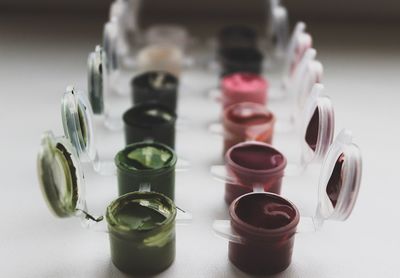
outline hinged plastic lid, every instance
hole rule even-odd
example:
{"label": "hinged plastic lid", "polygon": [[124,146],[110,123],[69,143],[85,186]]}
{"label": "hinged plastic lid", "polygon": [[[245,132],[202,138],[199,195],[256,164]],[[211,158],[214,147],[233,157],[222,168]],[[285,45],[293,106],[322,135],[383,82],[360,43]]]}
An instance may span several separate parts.
{"label": "hinged plastic lid", "polygon": [[284,87],[290,86],[288,83],[293,73],[297,67],[300,60],[301,60],[307,49],[311,47],[312,43],[312,39],[310,35],[305,32],[306,25],[302,22],[298,22],[295,27],[287,47],[286,52],[286,58],[283,65],[283,78],[284,78],[283,82]]}
{"label": "hinged plastic lid", "polygon": [[96,157],[96,152],[94,144],[94,140],[93,123],[91,106],[86,98],[80,93],[74,90],[73,86],[68,86],[62,100],[62,119],[65,136],[71,141],[71,143],[76,150],[78,157],[83,161],[94,161]]}
{"label": "hinged plastic lid", "polygon": [[296,93],[297,93],[300,86],[304,80],[305,79],[303,79],[309,68],[309,63],[314,60],[317,54],[316,50],[312,48],[306,50],[294,72],[291,81],[289,89],[290,93],[294,98],[297,101],[297,97]]}
{"label": "hinged plastic lid", "polygon": [[361,181],[362,167],[362,161],[360,149],[352,141],[352,135],[350,131],[346,130],[342,130],[333,143],[330,148],[323,163],[321,173],[319,185],[319,199],[316,217],[320,222],[327,219],[343,221],[347,219],[351,213],[357,199]]}
{"label": "hinged plastic lid", "polygon": [[281,5],[280,0],[267,0],[267,7],[269,7],[269,15],[267,25],[267,33],[268,37],[275,41],[275,53],[277,56],[281,56],[285,54],[287,50],[289,37],[289,25],[288,14],[286,8]]}
{"label": "hinged plastic lid", "polygon": [[327,152],[333,140],[335,124],[334,119],[334,111],[332,103],[329,97],[323,94],[324,86],[318,83],[313,85],[313,87],[306,105],[303,110],[302,125],[300,135],[300,140],[302,148],[302,156],[301,161],[303,166],[309,164],[310,162],[314,162],[322,160]]}
{"label": "hinged plastic lid", "polygon": [[37,166],[39,182],[45,199],[51,211],[58,217],[69,217],[77,214],[85,209],[84,192],[84,179],[76,153],[70,142],[63,137],[55,138],[52,132],[45,132],[42,137],[41,146],[38,156]]}
{"label": "hinged plastic lid", "polygon": [[104,114],[104,91],[105,85],[104,87],[103,64],[103,50],[101,46],[97,45],[94,52],[90,52],[88,59],[88,90],[89,100],[91,104],[94,114]]}
{"label": "hinged plastic lid", "polygon": [[315,83],[321,83],[323,72],[323,67],[320,61],[314,60],[309,60],[304,67],[304,71],[302,67],[301,77],[300,75],[296,88],[294,88],[294,100],[295,110],[300,110],[304,109],[305,104],[307,101]]}
{"label": "hinged plastic lid", "polygon": [[115,20],[111,20],[105,24],[103,34],[103,46],[105,54],[105,59],[106,63],[104,63],[105,67],[103,69],[107,75],[118,69],[118,58],[117,51],[118,43],[120,32],[119,28]]}

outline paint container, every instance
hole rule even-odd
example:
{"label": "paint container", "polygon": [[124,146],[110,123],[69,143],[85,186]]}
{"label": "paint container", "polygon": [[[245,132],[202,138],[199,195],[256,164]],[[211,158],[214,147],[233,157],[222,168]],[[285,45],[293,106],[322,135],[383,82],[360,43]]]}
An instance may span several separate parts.
{"label": "paint container", "polygon": [[151,190],[157,192],[161,193],[174,200],[175,184],[175,168],[177,161],[177,157],[174,151],[166,145],[154,142],[142,142],[129,145],[117,154],[115,158],[115,163],[117,167],[118,186],[119,196],[131,192],[138,191],[143,187],[151,187]]}
{"label": "paint container", "polygon": [[257,35],[255,31],[251,27],[244,25],[231,25],[223,28],[218,34],[217,38],[219,51],[223,49],[230,48],[237,48],[246,47],[253,48],[257,47]]}
{"label": "paint container", "polygon": [[219,51],[219,58],[218,58],[221,69],[221,77],[235,73],[241,72],[245,72],[257,74],[261,74],[262,70],[263,59],[263,55],[257,48],[245,47],[239,48],[224,48]]}
{"label": "paint container", "polygon": [[246,194],[234,200],[229,209],[230,221],[218,221],[214,222],[214,230],[221,236],[229,240],[228,256],[231,263],[241,270],[249,274],[256,275],[269,275],[278,273],[283,271],[290,265],[293,251],[296,229],[300,219],[300,215],[298,209],[292,203],[280,196],[272,193],[261,192]]}
{"label": "paint container", "polygon": [[159,71],[154,71],[141,74],[133,78],[131,84],[132,92],[131,90],[133,105],[135,105],[152,102],[160,104],[166,107],[170,110],[176,112],[177,107],[178,93],[179,81],[177,77],[167,72]]}
{"label": "paint container", "polygon": [[243,102],[232,105],[225,109],[223,118],[224,138],[224,155],[228,149],[237,144],[246,141],[259,141],[271,144],[272,142],[275,121],[276,121],[275,117],[271,112],[267,110],[265,106],[260,104],[248,102]]}
{"label": "paint container", "polygon": [[235,183],[226,183],[225,192],[225,200],[227,204],[244,193],[252,192],[255,188],[259,188],[264,191],[280,194],[281,190],[282,179],[287,162],[285,156],[280,152],[269,144],[258,142],[245,142],[236,145],[228,150],[225,157],[227,170],[239,182]]}
{"label": "paint container", "polygon": [[125,141],[127,145],[148,140],[162,143],[172,148],[175,148],[175,132],[176,114],[163,105],[155,103],[148,103],[142,104],[133,107],[124,113],[123,118],[124,123]]}
{"label": "paint container", "polygon": [[153,25],[147,29],[144,35],[144,39],[145,43],[149,45],[162,44],[170,44],[179,47],[183,51],[188,47],[189,41],[189,34],[187,30],[183,26],[170,24],[166,25]]}
{"label": "paint container", "polygon": [[245,102],[251,102],[266,105],[267,101],[268,89],[268,82],[262,77],[256,74],[248,73],[236,73],[234,74],[225,76],[221,81],[222,103],[224,109],[234,104]]}
{"label": "paint container", "polygon": [[123,272],[132,275],[153,275],[161,272],[167,268],[173,263],[175,256],[175,220],[177,212],[174,204],[171,199],[161,194],[153,192],[133,192],[124,195],[113,201],[107,208],[106,218],[108,225],[111,254],[112,261],[117,268]]}
{"label": "paint container", "polygon": [[138,53],[137,58],[137,67],[140,72],[155,71],[166,71],[178,77],[181,73],[184,62],[184,55],[182,51],[179,47],[169,44],[160,44],[150,45],[144,48]]}

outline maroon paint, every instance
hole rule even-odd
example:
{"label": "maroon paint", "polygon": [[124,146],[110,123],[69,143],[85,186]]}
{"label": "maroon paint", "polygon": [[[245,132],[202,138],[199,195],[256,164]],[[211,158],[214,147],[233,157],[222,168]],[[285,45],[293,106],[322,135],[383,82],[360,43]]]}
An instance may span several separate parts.
{"label": "maroon paint", "polygon": [[226,155],[226,165],[229,172],[238,179],[240,184],[227,183],[225,187],[225,201],[229,204],[236,198],[245,193],[253,192],[253,185],[261,185],[264,189],[264,191],[280,194],[282,179],[287,162],[285,156],[269,144],[258,142],[245,142],[236,145],[229,149]]}
{"label": "maroon paint", "polygon": [[243,243],[229,242],[229,258],[232,263],[241,270],[249,274],[262,275],[279,273],[284,270],[290,265],[291,261],[296,229],[300,219],[299,213],[296,207],[290,202],[278,195],[269,193],[251,193],[242,196],[233,201],[229,210],[231,218],[231,225],[234,232],[241,236]]}

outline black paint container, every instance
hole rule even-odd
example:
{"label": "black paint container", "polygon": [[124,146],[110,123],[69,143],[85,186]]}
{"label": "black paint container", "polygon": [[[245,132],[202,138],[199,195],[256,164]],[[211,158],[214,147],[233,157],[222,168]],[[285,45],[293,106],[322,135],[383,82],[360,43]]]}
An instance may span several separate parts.
{"label": "black paint container", "polygon": [[219,61],[221,68],[221,76],[225,76],[231,74],[240,72],[241,73],[249,73],[260,74],[262,71],[263,58],[263,54],[256,48],[248,47],[242,47],[238,48],[225,48],[220,50],[219,57]]}
{"label": "black paint container", "polygon": [[257,35],[255,31],[251,27],[244,25],[231,25],[227,26],[220,31],[218,35],[218,48],[221,50],[227,48],[235,48],[246,47],[255,48],[257,45]]}
{"label": "black paint container", "polygon": [[126,145],[144,141],[153,141],[162,143],[174,149],[175,141],[175,132],[176,114],[165,106],[155,103],[148,103],[135,106],[124,113],[123,117],[124,125],[124,129]]}
{"label": "black paint container", "polygon": [[172,111],[176,112],[177,106],[178,92],[179,82],[178,78],[171,74],[163,71],[151,71],[139,75],[133,78],[131,84],[132,92],[131,90],[133,105],[135,105],[152,102],[158,103],[167,107]]}

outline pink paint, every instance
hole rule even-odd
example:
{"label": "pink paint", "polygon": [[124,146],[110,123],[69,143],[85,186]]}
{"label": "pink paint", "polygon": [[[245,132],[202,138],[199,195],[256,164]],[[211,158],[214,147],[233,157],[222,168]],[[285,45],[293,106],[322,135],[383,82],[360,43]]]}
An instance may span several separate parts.
{"label": "pink paint", "polygon": [[287,162],[287,161],[284,155],[269,144],[253,141],[238,144],[229,149],[226,154],[226,167],[231,174],[238,179],[239,184],[227,183],[225,187],[225,201],[229,204],[236,198],[246,193],[252,192],[255,186],[264,188],[264,191],[280,194],[282,179]]}
{"label": "pink paint", "polygon": [[234,104],[244,102],[250,102],[257,103],[265,105],[267,101],[267,97],[268,83],[264,78],[256,74],[246,73],[237,73],[228,75],[222,79],[221,83],[222,95],[222,100],[224,109]]}
{"label": "pink paint", "polygon": [[241,103],[235,104],[225,109],[223,118],[224,134],[224,155],[228,149],[237,144],[242,142],[251,140],[263,142],[271,144],[272,140],[275,122],[275,117],[264,105],[248,102]]}

